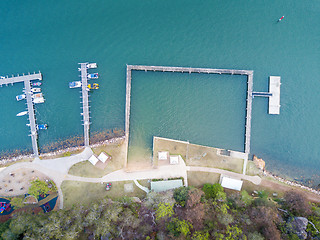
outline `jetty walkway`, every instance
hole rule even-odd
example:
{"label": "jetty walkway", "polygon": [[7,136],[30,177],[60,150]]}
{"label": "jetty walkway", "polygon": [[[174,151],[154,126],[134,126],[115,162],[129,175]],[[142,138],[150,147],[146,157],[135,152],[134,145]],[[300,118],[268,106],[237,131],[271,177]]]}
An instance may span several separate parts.
{"label": "jetty walkway", "polygon": [[244,152],[248,154],[250,153],[251,131],[252,100],[253,82],[253,70],[220,69],[204,68],[179,67],[157,66],[133,65],[127,65],[126,90],[126,98],[125,121],[125,133],[126,137],[127,151],[128,151],[129,136],[130,118],[130,112],[131,90],[131,86],[132,76],[131,72],[134,70],[139,71],[169,72],[186,73],[195,73],[218,74],[247,75],[247,86],[246,109],[246,116],[245,133],[245,137]]}
{"label": "jetty walkway", "polygon": [[39,71],[39,73],[30,74],[19,76],[20,75],[16,76],[9,77],[7,76],[0,79],[0,86],[5,85],[9,85],[9,84],[13,85],[15,83],[24,82],[24,91],[26,95],[27,105],[28,114],[29,118],[30,134],[32,142],[33,153],[35,157],[39,157],[39,153],[37,139],[38,137],[37,132],[37,128],[35,115],[33,101],[32,102],[31,81],[34,80],[42,80],[42,75]]}
{"label": "jetty walkway", "polygon": [[89,113],[90,115],[89,106],[89,96],[87,87],[88,85],[88,78],[87,67],[88,63],[79,63],[81,66],[80,70],[81,72],[82,92],[82,114],[83,118],[84,134],[84,146],[89,146],[89,132],[90,118]]}

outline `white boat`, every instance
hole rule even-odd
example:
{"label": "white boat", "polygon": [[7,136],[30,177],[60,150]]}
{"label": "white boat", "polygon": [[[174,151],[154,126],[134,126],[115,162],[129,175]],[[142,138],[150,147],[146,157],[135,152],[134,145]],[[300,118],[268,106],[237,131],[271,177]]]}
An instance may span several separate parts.
{"label": "white boat", "polygon": [[27,114],[28,112],[29,111],[24,111],[19,113],[15,116],[23,116]]}
{"label": "white boat", "polygon": [[75,81],[73,82],[69,82],[69,88],[78,88],[82,86],[82,85],[81,81]]}
{"label": "white boat", "polygon": [[40,97],[33,99],[33,103],[37,104],[40,103],[44,103],[45,99],[43,97]]}
{"label": "white boat", "polygon": [[91,63],[87,64],[87,67],[88,69],[97,68],[97,63]]}
{"label": "white boat", "polygon": [[35,93],[37,94],[33,94],[32,97],[32,98],[36,99],[37,98],[43,98],[43,94],[41,93]]}
{"label": "white boat", "polygon": [[33,88],[32,87],[31,92],[36,93],[37,93],[41,92],[41,88]]}
{"label": "white boat", "polygon": [[26,95],[24,94],[20,94],[22,95],[17,95],[16,98],[17,102],[18,101],[22,100],[26,98]]}

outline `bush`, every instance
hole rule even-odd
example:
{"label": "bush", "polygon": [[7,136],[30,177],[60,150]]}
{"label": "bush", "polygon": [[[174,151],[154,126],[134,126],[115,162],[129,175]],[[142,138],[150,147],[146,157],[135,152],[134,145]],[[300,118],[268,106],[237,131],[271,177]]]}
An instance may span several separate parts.
{"label": "bush", "polygon": [[206,199],[208,199],[221,200],[221,201],[226,199],[226,196],[224,192],[223,188],[220,184],[216,183],[217,184],[205,184],[202,189],[205,194]]}
{"label": "bush", "polygon": [[156,220],[158,220],[164,217],[168,218],[172,216],[174,214],[173,205],[172,205],[168,203],[159,203],[158,205],[158,209],[156,211]]}
{"label": "bush", "polygon": [[190,187],[181,187],[176,189],[175,188],[173,196],[176,202],[183,207],[185,207],[186,203],[188,199],[188,195]]}
{"label": "bush", "polygon": [[38,179],[31,181],[31,185],[28,191],[29,194],[32,195],[38,199],[40,195],[44,195],[48,193],[49,192],[49,188],[46,182],[42,181]]}
{"label": "bush", "polygon": [[243,190],[242,192],[241,190],[241,199],[244,203],[246,206],[252,205],[251,204],[253,201],[253,197],[249,195],[247,191]]}
{"label": "bush", "polygon": [[167,224],[167,229],[173,236],[178,237],[181,233],[185,236],[189,235],[190,233],[190,229],[194,228],[193,227],[192,224],[184,220],[180,220],[177,218],[175,218]]}
{"label": "bush", "polygon": [[311,208],[306,199],[303,195],[294,191],[288,191],[290,192],[286,192],[284,197],[285,199],[285,206],[295,215],[309,215],[312,213]]}
{"label": "bush", "polygon": [[24,206],[23,199],[24,198],[18,197],[14,197],[10,202],[10,203],[14,208],[15,209],[22,208]]}

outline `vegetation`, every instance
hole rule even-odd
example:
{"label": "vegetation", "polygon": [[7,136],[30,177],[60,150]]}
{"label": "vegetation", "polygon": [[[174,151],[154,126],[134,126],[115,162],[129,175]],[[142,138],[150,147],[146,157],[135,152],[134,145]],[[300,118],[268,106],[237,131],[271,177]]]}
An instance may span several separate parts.
{"label": "vegetation", "polygon": [[19,197],[15,197],[11,199],[10,203],[13,207],[14,209],[18,209],[23,207],[24,206],[23,199],[24,198]]}
{"label": "vegetation", "polygon": [[34,196],[34,197],[38,199],[40,195],[44,195],[48,193],[50,189],[49,190],[48,184],[44,181],[42,181],[38,179],[32,181],[28,191],[29,194]]}
{"label": "vegetation", "polygon": [[320,239],[318,230],[320,226],[319,205],[310,205],[303,196],[294,192],[288,192],[283,199],[272,199],[267,192],[259,192],[253,197],[247,192],[224,191],[219,184],[206,184],[202,189],[191,187],[184,187],[171,191],[159,193],[150,192],[142,202],[133,201],[137,199],[126,197],[109,199],[105,196],[96,202],[92,202],[86,206],[77,204],[66,209],[43,214],[34,215],[27,212],[21,212],[12,217],[12,219],[0,225],[0,234],[3,239],[115,239],[181,239],[202,240],[217,239],[230,240],[234,239],[247,240],[262,240],[299,239],[298,233],[293,226],[293,220],[297,217],[306,217],[313,225],[309,223],[305,231],[307,239]]}

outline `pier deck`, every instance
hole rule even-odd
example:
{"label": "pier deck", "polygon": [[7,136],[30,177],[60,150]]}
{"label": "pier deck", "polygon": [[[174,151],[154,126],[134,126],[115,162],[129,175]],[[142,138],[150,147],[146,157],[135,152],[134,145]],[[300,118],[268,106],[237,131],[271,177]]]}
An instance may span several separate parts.
{"label": "pier deck", "polygon": [[281,77],[279,76],[270,76],[269,79],[269,92],[273,93],[271,97],[269,97],[269,108],[268,113],[271,114],[280,114],[280,93]]}
{"label": "pier deck", "polygon": [[[250,153],[251,129],[252,100],[253,82],[253,70],[245,70],[223,69],[200,68],[182,67],[153,66],[135,65],[127,65],[126,93],[126,98],[125,121],[125,132],[126,136],[127,152],[128,150],[129,138],[130,116],[131,87],[131,70],[144,71],[172,72],[183,73],[199,73],[216,74],[247,75],[247,93],[246,110],[246,114],[245,137],[244,152],[248,154]],[[242,171],[245,173],[246,167],[246,160]]]}
{"label": "pier deck", "polygon": [[84,146],[89,146],[89,127],[90,123],[89,100],[89,96],[87,88],[88,84],[87,71],[87,64],[89,63],[79,63],[81,66],[80,70],[81,72],[82,92],[82,111],[84,130]]}
{"label": "pier deck", "polygon": [[24,82],[26,80],[30,80],[28,81],[35,80],[42,80],[42,75],[40,72],[38,73],[31,74],[19,76],[14,76],[10,77],[6,76],[5,77],[0,79],[0,83],[1,87],[3,85],[13,84],[15,83]]}
{"label": "pier deck", "polygon": [[29,81],[36,80],[42,80],[42,75],[39,71],[39,73],[36,73],[19,76],[14,76],[10,77],[6,76],[5,77],[0,79],[0,86],[5,85],[11,84],[12,85],[15,83],[23,82],[26,96],[27,104],[27,108],[29,117],[29,121],[30,129],[31,134],[30,134],[32,142],[32,145],[34,156],[38,157],[39,153],[37,139],[38,138],[37,131],[36,121],[35,117],[34,106],[32,101],[31,82]]}
{"label": "pier deck", "polygon": [[33,152],[36,157],[37,157],[39,153],[38,149],[37,138],[37,130],[35,116],[34,112],[34,108],[32,100],[32,95],[30,82],[29,80],[25,80],[24,82],[26,98],[27,102],[27,107],[28,111],[30,128],[31,134],[30,134],[32,141]]}

